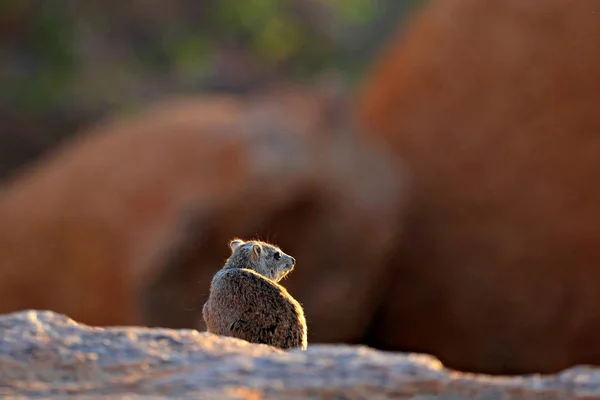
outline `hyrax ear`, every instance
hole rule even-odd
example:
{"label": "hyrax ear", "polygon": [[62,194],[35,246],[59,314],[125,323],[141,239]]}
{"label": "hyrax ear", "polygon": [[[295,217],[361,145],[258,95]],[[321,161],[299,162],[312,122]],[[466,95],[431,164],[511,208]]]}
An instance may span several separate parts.
{"label": "hyrax ear", "polygon": [[258,244],[253,244],[252,249],[252,257],[254,261],[258,261],[259,258],[262,253],[262,249],[260,245]]}
{"label": "hyrax ear", "polygon": [[233,239],[229,244],[229,246],[232,252],[239,247],[244,244],[244,241],[240,239]]}

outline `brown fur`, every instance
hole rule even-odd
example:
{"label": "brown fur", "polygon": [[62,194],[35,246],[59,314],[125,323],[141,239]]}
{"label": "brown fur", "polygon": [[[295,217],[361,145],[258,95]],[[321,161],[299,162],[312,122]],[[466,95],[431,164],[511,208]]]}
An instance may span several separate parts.
{"label": "brown fur", "polygon": [[255,343],[261,343],[284,349],[298,348],[307,349],[307,329],[303,310],[301,306],[278,282],[295,267],[295,259],[282,251],[277,247],[261,241],[244,242],[238,238],[229,243],[232,253],[222,269],[216,273],[211,283],[210,296],[203,308],[203,317],[209,332],[220,335],[235,337]]}
{"label": "brown fur", "polygon": [[371,71],[360,99],[362,121],[372,140],[383,141],[410,167],[413,183],[402,255],[397,259],[395,277],[366,344],[389,349],[430,352],[451,367],[479,372],[500,373],[552,372],[580,363],[600,364],[600,189],[600,112],[600,10],[596,1],[525,1],[437,0],[416,17],[410,27],[391,40]]}

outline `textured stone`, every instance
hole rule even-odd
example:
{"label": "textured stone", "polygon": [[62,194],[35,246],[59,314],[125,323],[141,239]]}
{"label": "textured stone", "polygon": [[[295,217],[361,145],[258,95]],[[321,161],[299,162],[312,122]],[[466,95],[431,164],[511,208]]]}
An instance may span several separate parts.
{"label": "textured stone", "polygon": [[98,398],[102,396],[138,398],[257,399],[403,399],[407,400],[532,399],[590,399],[600,397],[600,371],[588,368],[575,368],[554,376],[502,377],[462,374],[445,369],[437,359],[426,355],[384,353],[361,346],[310,346],[306,352],[298,350],[286,352],[263,345],[256,345],[237,339],[220,337],[191,330],[175,330],[132,327],[95,328],[79,324],[61,315],[45,311],[25,311],[0,316],[0,395],[33,398],[54,398],[67,395],[71,398]]}
{"label": "textured stone", "polygon": [[375,62],[359,98],[361,120],[369,139],[385,143],[405,163],[411,174],[411,198],[406,213],[403,240],[387,295],[366,343],[378,348],[431,353],[451,368],[490,373],[552,372],[577,364],[600,364],[600,237],[600,112],[600,11],[595,0],[573,2],[514,0],[492,1],[470,0],[441,0],[429,2],[404,31],[393,37]]}

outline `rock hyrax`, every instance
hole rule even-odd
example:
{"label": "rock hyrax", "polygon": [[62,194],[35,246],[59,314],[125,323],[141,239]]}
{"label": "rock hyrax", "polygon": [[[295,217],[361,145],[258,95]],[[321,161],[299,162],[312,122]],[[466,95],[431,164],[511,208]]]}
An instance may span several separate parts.
{"label": "rock hyrax", "polygon": [[222,269],[216,273],[211,283],[209,298],[203,308],[203,317],[206,323],[208,332],[219,335],[240,338],[250,342],[270,345],[283,349],[298,348],[307,349],[307,329],[303,310],[301,306],[278,282],[294,268],[296,260],[275,246],[261,241],[246,241],[235,239],[229,243],[232,253]]}

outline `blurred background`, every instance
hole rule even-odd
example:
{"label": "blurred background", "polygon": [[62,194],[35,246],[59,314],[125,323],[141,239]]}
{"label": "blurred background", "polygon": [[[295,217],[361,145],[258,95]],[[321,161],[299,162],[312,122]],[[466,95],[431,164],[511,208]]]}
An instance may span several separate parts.
{"label": "blurred background", "polygon": [[244,92],[276,80],[287,79],[301,80],[309,79],[327,69],[334,69],[344,74],[349,83],[356,81],[376,49],[410,10],[422,1],[416,0],[180,0],[167,3],[163,1],[86,1],[54,0],[46,1],[24,0],[5,0],[0,5],[0,149],[0,175],[5,178],[27,162],[88,124],[113,113],[127,111],[174,93],[195,93],[211,91]]}
{"label": "blurred background", "polygon": [[228,241],[235,237],[271,240],[297,259],[299,267],[285,285],[306,307],[312,342],[360,342],[379,302],[399,227],[399,209],[404,197],[400,174],[381,148],[360,145],[350,111],[351,95],[379,48],[423,2],[390,0],[199,0],[149,1],[7,0],[0,3],[0,175],[4,182],[0,198],[0,251],[4,255],[0,268],[0,313],[30,308],[59,311],[82,323],[94,325],[135,325],[205,329],[201,313],[212,277],[229,255]]}
{"label": "blurred background", "polygon": [[272,241],[297,260],[297,269],[282,283],[305,308],[309,343],[365,344],[379,349],[431,353],[449,367],[467,371],[503,374],[555,372],[576,364],[600,364],[600,292],[597,283],[600,278],[600,112],[600,12],[597,0],[495,1],[469,0],[145,0],[6,0],[0,1],[0,304],[0,314],[25,309],[50,309],[92,326],[137,325],[205,330],[202,312],[212,278],[230,254],[227,243],[234,237]]}

